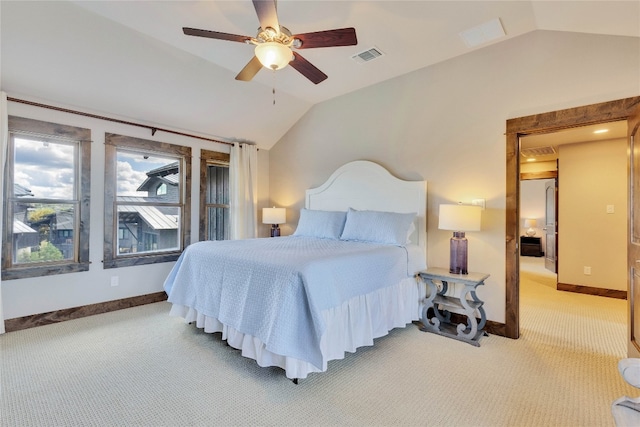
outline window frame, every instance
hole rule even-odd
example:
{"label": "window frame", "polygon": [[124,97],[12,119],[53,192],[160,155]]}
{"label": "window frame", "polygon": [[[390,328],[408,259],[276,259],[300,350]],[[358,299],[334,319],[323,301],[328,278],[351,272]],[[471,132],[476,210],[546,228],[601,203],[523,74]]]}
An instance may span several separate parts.
{"label": "window frame", "polygon": [[[191,229],[190,225],[191,209],[191,147],[110,133],[105,133],[105,167],[104,232],[103,265],[105,269],[175,261],[190,243]],[[179,249],[155,253],[151,252],[129,253],[125,255],[118,255],[117,246],[118,238],[117,191],[117,153],[118,149],[154,155],[175,157],[180,166],[179,202],[177,204],[181,211],[179,229],[180,235],[178,239]]]}
{"label": "window frame", "polygon": [[224,165],[229,166],[231,154],[202,149],[200,155],[200,175],[199,228],[199,240],[202,241],[208,240],[209,230],[209,224],[207,212],[209,207],[221,207],[219,204],[207,204],[208,170],[208,166],[213,165]]}
{"label": "window frame", "polygon": [[[14,116],[8,116],[9,141],[10,151],[7,157],[7,164],[5,169],[4,184],[3,212],[4,216],[2,239],[3,244],[2,253],[2,280],[9,280],[88,271],[90,263],[89,255],[90,237],[90,199],[91,130],[79,127]],[[74,163],[75,192],[72,204],[77,205],[77,212],[74,218],[74,255],[72,259],[46,263],[29,264],[25,263],[13,264],[13,203],[18,200],[13,197],[15,155],[13,138],[21,135],[25,137],[31,136],[43,140],[49,139],[53,142],[62,141],[77,144],[76,156]]]}

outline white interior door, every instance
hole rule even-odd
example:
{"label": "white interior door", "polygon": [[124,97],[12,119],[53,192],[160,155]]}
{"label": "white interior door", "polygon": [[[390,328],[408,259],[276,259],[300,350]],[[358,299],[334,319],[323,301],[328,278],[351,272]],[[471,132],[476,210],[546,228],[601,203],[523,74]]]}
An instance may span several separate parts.
{"label": "white interior door", "polygon": [[557,273],[557,250],[558,244],[557,221],[557,202],[558,192],[557,179],[547,182],[545,186],[545,224],[544,228],[546,241],[545,244],[545,268],[553,273]]}

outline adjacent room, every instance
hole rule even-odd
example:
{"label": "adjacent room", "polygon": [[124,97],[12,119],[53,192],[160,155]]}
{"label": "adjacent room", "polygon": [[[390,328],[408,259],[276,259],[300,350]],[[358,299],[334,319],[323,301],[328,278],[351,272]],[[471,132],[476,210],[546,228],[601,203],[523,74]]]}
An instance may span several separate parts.
{"label": "adjacent room", "polygon": [[[283,0],[185,1],[0,1],[0,79],[3,149],[2,274],[0,284],[0,425],[302,425],[614,425],[613,401],[640,392],[617,367],[621,359],[640,357],[634,331],[640,320],[633,304],[635,260],[640,259],[639,206],[635,200],[640,158],[631,146],[640,115],[640,4],[636,1],[313,1]],[[286,261],[302,255],[288,244],[295,239],[319,239],[324,263],[309,267],[338,290],[259,296],[241,281],[257,275],[277,284]],[[249,274],[245,258],[227,259],[246,240],[256,241],[255,253],[279,267]],[[376,261],[361,264],[344,242],[369,250],[368,242],[383,246]],[[462,207],[473,215],[473,222],[456,223],[452,212]],[[616,421],[640,417],[630,403]],[[223,286],[210,295],[202,283],[216,280]],[[282,311],[309,322],[282,320]],[[223,249],[215,253],[202,250],[216,243]],[[231,300],[232,311],[216,303]],[[201,306],[203,295],[216,304]],[[291,299],[296,310],[281,308]],[[226,272],[213,280],[212,269]]]}

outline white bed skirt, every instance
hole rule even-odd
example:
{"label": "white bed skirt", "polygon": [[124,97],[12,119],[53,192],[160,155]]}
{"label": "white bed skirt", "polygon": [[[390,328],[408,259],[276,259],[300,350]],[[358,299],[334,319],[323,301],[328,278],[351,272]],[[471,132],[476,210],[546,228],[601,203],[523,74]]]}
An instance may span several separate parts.
{"label": "white bed skirt", "polygon": [[306,361],[281,355],[268,351],[264,343],[257,338],[243,333],[223,324],[215,318],[209,317],[198,312],[193,308],[175,304],[171,308],[170,315],[181,317],[188,323],[195,322],[196,326],[208,333],[220,332],[229,345],[241,351],[242,356],[256,360],[260,367],[276,366],[284,369],[287,377],[293,379],[305,379],[309,373],[327,371],[327,361],[344,358],[345,352],[355,352],[358,347],[373,345],[374,339],[385,335],[394,328],[403,327],[415,320],[419,319],[420,307],[425,291],[416,278],[407,278],[398,284],[375,291],[366,295],[354,297],[340,306],[321,312],[327,327],[321,341],[321,350],[323,357],[322,367],[317,367]]}

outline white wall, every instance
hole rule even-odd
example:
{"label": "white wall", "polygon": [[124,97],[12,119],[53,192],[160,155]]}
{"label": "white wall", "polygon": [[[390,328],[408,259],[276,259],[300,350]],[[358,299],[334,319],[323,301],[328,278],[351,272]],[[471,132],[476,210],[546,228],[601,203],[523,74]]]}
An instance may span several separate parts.
{"label": "white wall", "polygon": [[[627,185],[627,143],[626,139],[564,145],[559,148],[558,255],[558,283],[627,291],[627,220],[628,216]],[[583,267],[591,267],[591,274],[585,274]],[[607,206],[613,206],[613,213],[607,213]]]}
{"label": "white wall", "polygon": [[[358,159],[372,160],[386,167],[394,174],[405,179],[426,179],[428,183],[428,266],[447,266],[449,232],[437,230],[437,206],[446,202],[469,202],[474,198],[486,198],[488,208],[483,213],[482,232],[469,233],[469,269],[492,274],[478,294],[484,300],[488,319],[504,323],[505,313],[505,209],[506,204],[505,123],[507,119],[560,109],[640,95],[640,43],[638,38],[538,31],[450,60],[314,106],[271,150],[270,186],[272,199],[276,204],[291,207],[288,228],[290,233],[297,220],[296,211],[304,206],[304,189],[322,184],[333,170],[347,162]],[[373,61],[362,66],[376,66]]]}
{"label": "white wall", "polygon": [[[148,294],[162,291],[162,285],[174,262],[103,270],[102,263],[103,248],[104,174],[104,133],[108,132],[192,147],[191,230],[191,242],[198,241],[200,149],[229,152],[229,146],[160,132],[154,136],[146,129],[26,105],[9,101],[8,114],[92,129],[91,181],[90,260],[91,264],[88,272],[83,272],[42,277],[2,281],[2,300],[5,318],[8,319],[107,301]],[[268,176],[269,164],[269,150],[259,150],[258,158],[259,170],[258,207],[268,206],[269,182]],[[259,232],[262,237],[268,236],[268,226],[260,224]],[[110,280],[113,275],[119,276],[119,286],[111,287]],[[47,100],[42,103],[54,104]]]}

